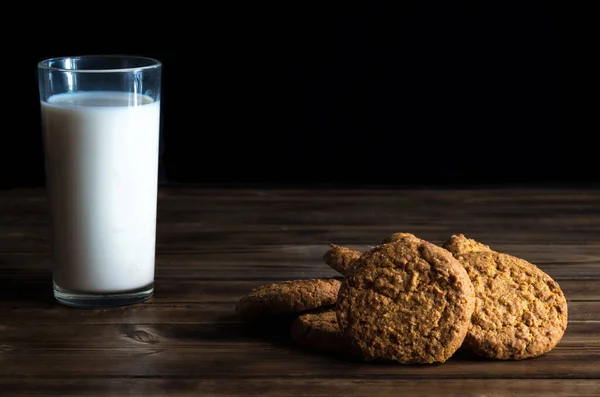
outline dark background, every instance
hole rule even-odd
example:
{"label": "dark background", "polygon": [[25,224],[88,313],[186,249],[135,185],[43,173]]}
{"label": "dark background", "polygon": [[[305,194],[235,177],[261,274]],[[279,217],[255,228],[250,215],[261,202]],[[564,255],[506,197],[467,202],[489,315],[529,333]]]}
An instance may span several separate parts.
{"label": "dark background", "polygon": [[437,1],[392,7],[377,5],[352,8],[346,3],[326,8],[320,5],[224,5],[219,8],[168,6],[138,10],[129,8],[89,10],[83,19],[58,7],[40,11],[52,25],[21,19],[19,40],[6,42],[20,64],[3,62],[4,88],[15,99],[3,112],[13,126],[4,128],[1,187],[42,186],[44,175],[35,64],[46,57],[100,53],[138,54],[157,58],[163,62],[163,146],[161,183],[176,183],[304,185],[419,185],[594,184],[600,181],[591,150],[572,132],[562,129],[559,12],[546,3],[513,2],[476,4]]}

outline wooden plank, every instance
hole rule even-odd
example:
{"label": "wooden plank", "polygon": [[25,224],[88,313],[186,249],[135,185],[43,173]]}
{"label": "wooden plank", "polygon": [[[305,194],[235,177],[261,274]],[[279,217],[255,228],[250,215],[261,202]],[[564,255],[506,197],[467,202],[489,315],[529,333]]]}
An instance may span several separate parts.
{"label": "wooden plank", "polygon": [[[14,324],[7,324],[0,326],[0,339],[3,353],[19,354],[33,351],[92,350],[121,350],[130,348],[147,347],[166,349],[184,348],[189,349],[209,350],[218,346],[235,345],[242,352],[255,342],[267,342],[280,343],[293,346],[288,336],[288,324],[283,321],[262,326],[245,324],[233,319],[226,321],[209,323],[200,321],[193,323],[164,323],[142,325],[131,323],[107,324],[88,323],[84,324],[70,323],[66,327],[66,323],[43,324],[43,338],[40,338],[40,326],[34,323],[30,325]],[[565,351],[575,351],[586,348],[593,350],[600,350],[600,323],[571,323],[557,347]]]}
{"label": "wooden plank", "polygon": [[[585,219],[586,226],[579,226],[571,219],[564,220],[564,224],[555,224],[553,220],[543,221],[549,226],[542,226],[534,220],[526,228],[520,222],[502,221],[497,224],[487,223],[471,227],[469,221],[456,220],[456,224],[443,225],[441,221],[426,218],[413,222],[402,221],[386,226],[380,224],[378,219],[368,219],[369,225],[358,224],[340,225],[333,222],[317,225],[297,225],[307,219],[285,218],[277,225],[252,226],[265,220],[231,218],[229,227],[226,219],[220,219],[218,223],[210,223],[200,215],[195,220],[191,215],[188,223],[170,223],[163,219],[157,228],[157,253],[166,253],[218,249],[225,250],[229,249],[236,250],[250,246],[261,247],[273,247],[289,245],[324,245],[333,242],[344,245],[375,245],[389,234],[398,231],[407,231],[438,245],[453,234],[461,233],[485,243],[497,250],[521,257],[537,264],[543,264],[543,254],[553,263],[570,263],[577,260],[578,253],[573,259],[568,255],[568,251],[583,250],[590,246],[595,259],[599,256],[597,238],[600,233],[600,221]],[[49,226],[21,226],[17,232],[14,226],[0,224],[0,252],[46,252],[50,251]],[[533,255],[529,250],[529,245],[539,246],[549,252]],[[247,225],[234,224],[236,220]],[[297,208],[289,211],[298,212]],[[381,217],[390,218],[389,214]]]}
{"label": "wooden plank", "polygon": [[[189,252],[184,250],[156,253],[156,276],[163,278],[179,278],[244,279],[295,278],[304,278],[312,276],[327,276],[338,275],[323,262],[323,255],[329,248],[329,244],[316,244],[312,245],[291,245],[247,247],[210,247]],[[558,281],[565,280],[595,280],[600,284],[600,242],[597,246],[584,248],[578,247],[561,247],[562,259],[560,255],[547,253],[548,261],[534,262],[537,266]],[[52,267],[52,258],[48,252],[5,252],[0,254],[0,277],[22,276],[35,278],[48,277]],[[362,251],[367,250],[370,246],[349,244],[348,247]],[[598,252],[598,257],[593,255]]]}
{"label": "wooden plank", "polygon": [[[155,280],[155,303],[188,303],[204,302],[227,303],[237,302],[239,298],[248,293],[254,288],[266,284],[280,282],[286,280],[319,277],[331,277],[337,275],[331,271],[288,274],[274,271],[271,275],[260,277],[256,276],[238,279],[219,279],[217,275],[213,276],[203,273],[192,275],[187,278],[162,278],[165,276],[158,276]],[[11,275],[4,275],[0,274],[0,299],[20,307],[37,302],[51,303],[52,298],[51,273],[40,273],[35,276]],[[600,280],[558,280],[570,306],[577,302],[597,302],[600,306]],[[224,274],[224,277],[234,277],[230,274]]]}
{"label": "wooden plank", "polygon": [[308,396],[321,397],[344,396],[350,397],[369,396],[430,395],[452,397],[476,396],[497,397],[513,396],[526,397],[552,396],[559,397],[598,397],[600,390],[600,380],[562,379],[558,380],[540,379],[488,379],[484,381],[471,379],[431,379],[427,380],[383,379],[321,379],[317,378],[297,379],[276,379],[272,378],[250,379],[183,379],[179,378],[161,379],[144,378],[140,379],[119,378],[97,379],[90,378],[78,379],[49,378],[37,379],[29,377],[22,379],[0,379],[0,390],[12,397],[68,396],[89,397],[111,397],[134,396],[145,397],[172,396],[176,397],[219,396],[225,397],[252,396],[272,397],[277,396]]}
{"label": "wooden plank", "polygon": [[292,351],[287,347],[267,342],[241,343],[227,341],[220,343],[208,343],[201,348],[180,347],[174,348],[163,347],[145,343],[121,349],[81,348],[32,349],[28,351],[1,351],[0,356],[0,377],[92,377],[157,377],[172,378],[183,377],[206,378],[305,378],[370,379],[374,378],[403,379],[480,379],[495,378],[600,379],[600,348],[564,349],[558,348],[543,356],[532,360],[501,362],[484,361],[472,358],[453,358],[444,364],[419,366],[407,365],[379,365],[372,363],[358,363],[306,352]]}
{"label": "wooden plank", "polygon": [[[178,303],[162,302],[160,295],[147,302],[125,307],[106,309],[77,309],[63,306],[55,302],[50,294],[46,294],[46,300],[40,301],[38,296],[30,300],[4,300],[0,308],[0,325],[19,324],[35,324],[40,325],[61,323],[74,324],[157,324],[161,323],[174,324],[227,323],[239,321],[235,315],[234,310],[235,302],[182,302]],[[596,302],[569,302],[569,323],[593,323],[600,324],[600,305]]]}
{"label": "wooden plank", "polygon": [[[514,245],[527,246],[531,244],[545,245],[556,254],[554,260],[560,260],[561,251],[554,244],[584,246],[590,243],[598,244],[596,237],[600,232],[600,189],[564,190],[479,190],[453,191],[429,189],[419,190],[351,190],[342,192],[313,190],[274,191],[270,190],[192,190],[162,189],[159,205],[158,250],[188,250],[217,245],[225,247],[288,244],[293,240],[297,244],[324,244],[331,241],[359,244],[373,244],[381,240],[386,234],[397,231],[409,231],[438,244],[454,233],[462,232],[500,250]],[[21,196],[16,193],[2,195],[0,202],[0,250],[5,252],[45,250],[49,249],[47,204],[39,191],[23,191]],[[536,257],[529,257],[526,251],[510,249],[510,253],[535,261]]]}

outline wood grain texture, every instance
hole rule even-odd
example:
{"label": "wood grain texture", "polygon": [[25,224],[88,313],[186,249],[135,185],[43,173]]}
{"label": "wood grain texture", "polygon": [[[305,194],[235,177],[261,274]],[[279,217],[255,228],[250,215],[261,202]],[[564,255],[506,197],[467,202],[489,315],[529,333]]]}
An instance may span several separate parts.
{"label": "wood grain texture", "polygon": [[[533,395],[600,396],[600,188],[536,189],[290,189],[165,187],[159,193],[155,297],[143,304],[111,309],[74,309],[57,304],[52,297],[47,205],[43,189],[0,190],[0,395],[15,396],[268,396],[365,396],[412,395],[479,396]],[[382,241],[387,234],[405,230],[439,245],[453,233],[463,233],[500,251],[527,259],[552,276],[564,291],[569,303],[569,324],[564,337],[553,351],[537,359],[514,362],[485,361],[461,350],[445,364],[417,366],[359,363],[293,346],[287,335],[286,321],[251,326],[240,321],[232,311],[239,297],[261,284],[290,279],[337,276],[321,259],[331,242],[364,251]]]}
{"label": "wood grain texture", "polygon": [[597,397],[599,384],[597,380],[560,380],[516,379],[510,381],[491,379],[483,381],[479,379],[410,379],[282,379],[273,378],[259,379],[187,379],[183,378],[155,379],[106,378],[102,379],[38,379],[10,380],[0,379],[0,389],[12,397],[63,396],[105,397],[137,396],[142,397],[174,396],[181,397],[197,396],[208,397],[227,397],[257,395],[266,397],[299,396],[329,397],[336,396],[425,396],[468,397],[472,396],[501,397],[511,396],[526,397],[552,396],[561,397]]}

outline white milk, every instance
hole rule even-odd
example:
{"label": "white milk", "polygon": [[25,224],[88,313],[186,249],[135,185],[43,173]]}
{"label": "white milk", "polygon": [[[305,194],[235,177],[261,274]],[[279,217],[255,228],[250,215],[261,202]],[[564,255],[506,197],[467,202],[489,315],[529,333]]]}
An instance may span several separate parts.
{"label": "white milk", "polygon": [[[151,98],[126,93],[110,92],[81,92],[55,95],[41,105],[43,131],[46,159],[46,176],[53,228],[54,282],[62,289],[83,292],[123,292],[149,285],[154,279],[157,187],[158,181],[158,157],[160,110],[160,101],[152,102]],[[129,101],[136,101],[140,106],[128,106]]]}

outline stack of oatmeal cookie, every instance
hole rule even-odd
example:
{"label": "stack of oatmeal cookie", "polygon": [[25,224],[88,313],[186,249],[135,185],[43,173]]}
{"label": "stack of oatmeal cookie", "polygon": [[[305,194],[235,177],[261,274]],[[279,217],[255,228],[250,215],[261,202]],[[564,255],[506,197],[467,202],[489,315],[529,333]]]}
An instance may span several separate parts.
{"label": "stack of oatmeal cookie", "polygon": [[451,236],[441,247],[409,233],[395,233],[383,239],[382,243],[364,252],[333,244],[324,256],[324,262],[340,274],[339,278],[294,280],[260,286],[239,299],[235,310],[244,320],[253,321],[284,314],[294,315],[289,331],[292,342],[321,351],[333,352],[365,361],[389,361],[408,364],[444,363],[462,346],[485,358],[503,360],[517,360],[537,357],[552,350],[563,336],[567,326],[567,301],[558,284],[547,274],[530,262],[505,253],[495,251],[488,246],[459,234]]}

